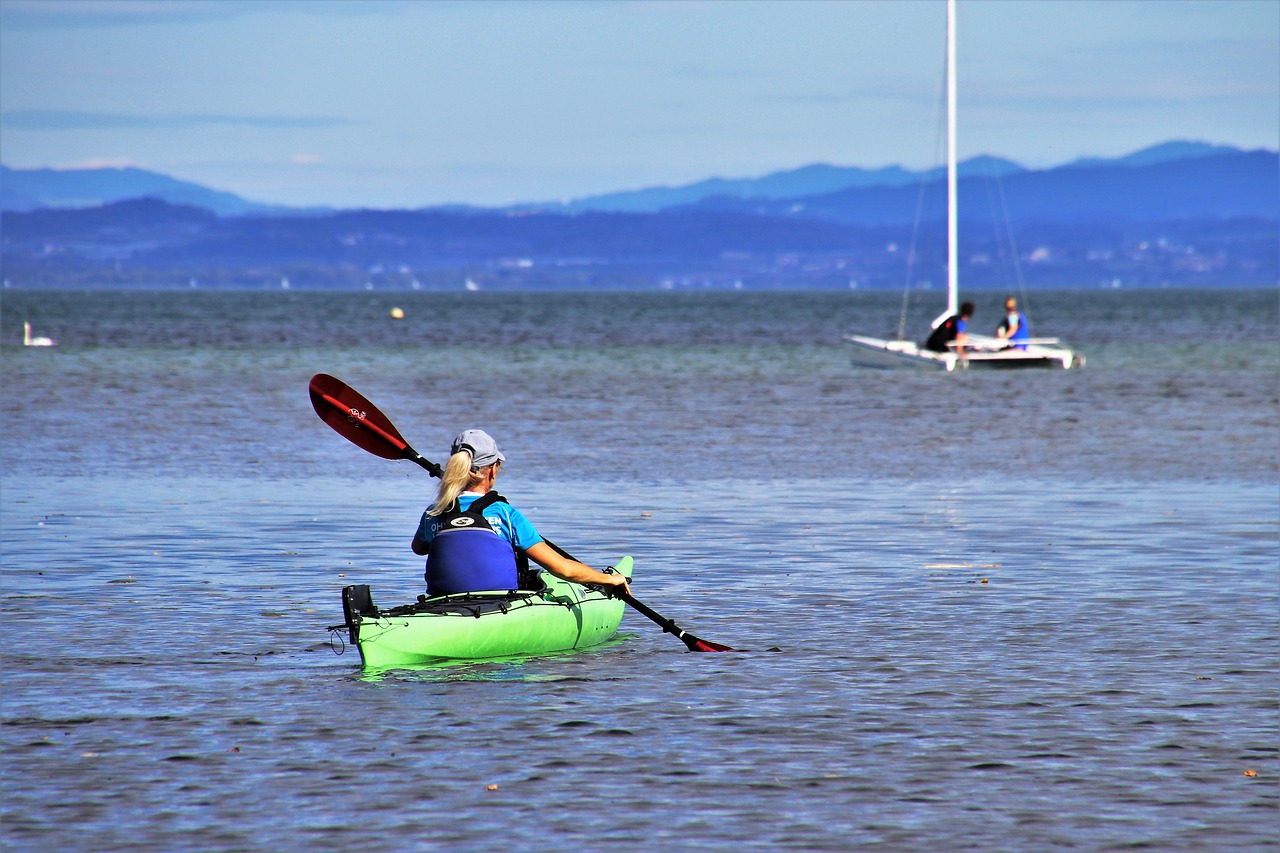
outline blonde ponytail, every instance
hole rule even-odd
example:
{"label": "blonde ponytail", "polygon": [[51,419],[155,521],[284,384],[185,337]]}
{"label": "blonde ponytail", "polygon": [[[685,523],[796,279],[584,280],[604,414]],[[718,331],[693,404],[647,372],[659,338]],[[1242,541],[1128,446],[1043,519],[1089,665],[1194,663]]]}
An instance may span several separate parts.
{"label": "blonde ponytail", "polygon": [[483,479],[483,473],[479,471],[472,471],[472,454],[467,450],[462,450],[452,454],[446,464],[434,504],[428,509],[426,514],[434,517],[439,516],[451,508],[461,492],[480,483]]}

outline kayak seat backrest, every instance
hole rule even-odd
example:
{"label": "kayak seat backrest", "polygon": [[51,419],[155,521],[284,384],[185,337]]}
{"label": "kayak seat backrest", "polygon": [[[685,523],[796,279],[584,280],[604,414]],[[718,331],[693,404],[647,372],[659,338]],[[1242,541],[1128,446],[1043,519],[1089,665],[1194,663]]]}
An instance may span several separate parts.
{"label": "kayak seat backrest", "polygon": [[539,569],[530,566],[528,558],[524,551],[517,551],[517,565],[518,589],[525,591],[540,592],[548,588]]}
{"label": "kayak seat backrest", "polygon": [[342,595],[344,614],[348,626],[360,620],[352,617],[378,617],[378,610],[373,604],[369,585],[351,585],[343,588]]}

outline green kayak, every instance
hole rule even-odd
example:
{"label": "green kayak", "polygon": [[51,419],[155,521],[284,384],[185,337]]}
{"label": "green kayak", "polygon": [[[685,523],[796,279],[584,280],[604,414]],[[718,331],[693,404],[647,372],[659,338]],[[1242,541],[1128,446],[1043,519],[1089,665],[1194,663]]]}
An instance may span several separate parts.
{"label": "green kayak", "polygon": [[[562,580],[544,571],[539,574],[544,586],[537,590],[475,592],[419,599],[416,603],[382,610],[374,606],[367,584],[343,588],[344,626],[349,632],[350,642],[358,648],[364,667],[385,668],[437,662],[443,659],[478,659],[540,654],[593,646],[615,635],[624,611],[624,603],[597,589]],[[632,557],[623,557],[613,568],[630,579],[633,569]]]}

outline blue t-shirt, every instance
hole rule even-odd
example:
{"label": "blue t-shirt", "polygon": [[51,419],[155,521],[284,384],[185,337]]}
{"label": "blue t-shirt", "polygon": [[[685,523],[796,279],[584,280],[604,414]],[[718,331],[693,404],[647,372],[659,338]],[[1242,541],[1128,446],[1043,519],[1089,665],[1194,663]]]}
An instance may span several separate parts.
{"label": "blue t-shirt", "polygon": [[967,328],[968,322],[963,318],[959,318],[957,322],[957,334],[964,334],[967,332]]}
{"label": "blue t-shirt", "polygon": [[[497,501],[485,508],[482,514],[495,532],[518,549],[525,550],[543,540],[534,527],[522,513],[504,501]],[[440,518],[423,513],[414,541],[424,544],[430,543],[438,529]],[[466,511],[474,501],[484,496],[476,493],[464,492],[458,497],[458,503],[461,510]]]}

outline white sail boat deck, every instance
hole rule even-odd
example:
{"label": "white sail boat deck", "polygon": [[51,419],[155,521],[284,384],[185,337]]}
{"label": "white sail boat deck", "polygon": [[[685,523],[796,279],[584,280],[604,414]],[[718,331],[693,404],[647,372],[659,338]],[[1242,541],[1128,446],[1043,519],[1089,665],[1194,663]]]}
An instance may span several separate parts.
{"label": "white sail boat deck", "polygon": [[961,354],[953,349],[947,352],[932,351],[914,342],[902,340],[886,340],[857,335],[848,335],[844,339],[854,346],[852,360],[855,365],[876,368],[918,368],[951,371],[966,369],[1009,369],[1039,367],[1068,369],[1084,367],[1084,356],[1063,345],[1055,338],[1034,338],[1020,342],[1025,348],[1013,348],[1006,339],[970,334],[965,352]]}
{"label": "white sail boat deck", "polygon": [[[1030,338],[1013,343],[1006,339],[969,333],[963,352],[952,346],[948,351],[938,352],[911,341],[882,339],[860,335],[849,335],[844,338],[854,347],[852,359],[854,365],[881,368],[910,368],[954,370],[974,368],[1017,368],[1040,367],[1071,369],[1085,366],[1083,356],[1064,345],[1057,338]],[[947,158],[948,296],[947,308],[932,324],[934,328],[958,313],[958,220],[957,209],[955,0],[947,0]]]}

